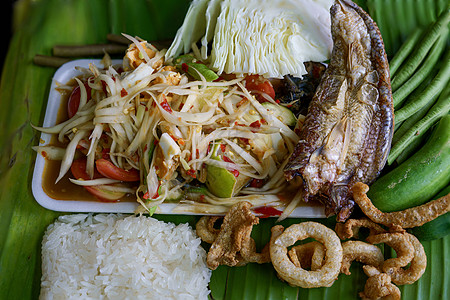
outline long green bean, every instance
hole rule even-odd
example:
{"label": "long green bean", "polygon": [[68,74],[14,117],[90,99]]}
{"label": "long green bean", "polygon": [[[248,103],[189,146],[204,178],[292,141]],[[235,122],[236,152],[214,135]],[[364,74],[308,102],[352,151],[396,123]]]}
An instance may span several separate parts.
{"label": "long green bean", "polygon": [[411,156],[418,150],[420,146],[422,146],[427,137],[425,134],[427,132],[423,132],[425,133],[419,135],[414,139],[411,142],[398,156],[395,160],[397,164],[398,165],[399,165],[409,158]]}
{"label": "long green bean", "polygon": [[408,37],[397,52],[389,64],[390,68],[390,76],[393,78],[399,68],[403,62],[414,49],[422,35],[424,30],[421,28],[416,28]]}
{"label": "long green bean", "polygon": [[408,118],[415,113],[425,105],[430,102],[434,102],[434,101],[448,83],[450,78],[450,52],[447,52],[444,59],[443,66],[439,71],[436,76],[428,86],[414,101],[410,101],[395,113],[395,122],[401,122]]}
{"label": "long green bean", "polygon": [[[435,102],[430,102],[428,103],[413,115],[404,121],[402,122],[395,121],[396,127],[394,130],[394,136],[393,134],[392,144],[394,144],[413,126],[425,116],[428,111]],[[426,80],[415,90],[411,96],[407,101],[414,101],[414,99],[424,91],[431,81],[431,78]],[[432,74],[435,75],[437,74]]]}
{"label": "long green bean", "polygon": [[[396,90],[393,94],[394,107],[396,108],[405,101],[406,97],[411,94],[430,73],[438,61],[441,55],[445,48],[447,39],[447,34],[440,36],[440,37],[433,46],[429,54],[424,61],[420,67],[401,87]],[[445,32],[449,32],[447,30]]]}
{"label": "long green bean", "polygon": [[443,11],[439,17],[432,26],[429,31],[427,31],[424,38],[420,41],[420,45],[416,49],[410,56],[405,63],[401,68],[393,79],[391,85],[393,91],[397,90],[401,86],[407,81],[419,66],[425,58],[430,49],[435,43],[438,38],[442,35],[444,31],[447,31],[447,26],[449,22],[450,18],[450,5]]}
{"label": "long green bean", "polygon": [[392,146],[391,150],[388,157],[388,165],[392,164],[403,150],[406,149],[411,142],[419,137],[424,133],[440,118],[448,113],[450,109],[450,86],[447,85],[437,101],[425,116],[404,134],[400,140]]}

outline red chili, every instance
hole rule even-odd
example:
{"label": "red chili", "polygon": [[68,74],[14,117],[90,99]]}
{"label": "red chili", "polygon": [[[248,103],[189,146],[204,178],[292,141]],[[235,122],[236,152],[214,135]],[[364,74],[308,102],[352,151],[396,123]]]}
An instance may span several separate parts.
{"label": "red chili", "polygon": [[277,216],[281,215],[282,212],[273,207],[269,206],[263,206],[261,207],[256,208],[253,210],[256,214],[260,214],[262,215],[258,217],[260,218],[267,218],[273,216]]}
{"label": "red chili", "polygon": [[121,97],[124,97],[128,95],[128,92],[124,89],[126,88],[122,88],[121,93]]}
{"label": "red chili", "polygon": [[259,120],[252,122],[249,126],[253,128],[259,128],[261,127],[261,123],[260,120]]}
{"label": "red chili", "polygon": [[161,107],[168,112],[171,113],[173,112],[169,104],[168,105],[167,99],[163,98],[165,99],[161,102]]}
{"label": "red chili", "polygon": [[158,187],[155,194],[153,195],[152,199],[155,199],[159,197],[159,189],[161,185],[161,181],[158,182]]}
{"label": "red chili", "polygon": [[228,170],[235,176],[233,177],[238,177],[240,173],[239,172],[238,170]]}
{"label": "red chili", "polygon": [[146,200],[147,200],[151,198],[152,199],[157,199],[155,198],[159,197],[159,193],[158,192],[161,185],[161,181],[159,181],[157,190],[154,196],[153,194],[153,197],[150,197],[150,195],[148,191],[144,193],[143,197],[142,198]]}
{"label": "red chili", "polygon": [[261,179],[253,178],[250,183],[250,186],[256,188],[261,188],[264,184],[265,183],[264,179]]}
{"label": "red chili", "polygon": [[107,85],[105,81],[101,80],[102,88],[103,91],[106,95],[107,93]]}
{"label": "red chili", "polygon": [[191,176],[192,178],[196,178],[196,173],[194,169],[190,169],[186,171],[187,175]]}
{"label": "red chili", "polygon": [[239,140],[242,144],[247,145],[249,145],[249,139],[247,138],[239,138]]}
{"label": "red chili", "polygon": [[182,70],[187,73],[189,68],[189,67],[186,63],[182,63]]}
{"label": "red chili", "polygon": [[[235,169],[232,169],[228,171],[230,172],[236,177],[238,177],[240,173],[239,172],[239,171]],[[226,156],[224,155],[223,154],[222,158],[225,162],[232,163],[234,162]]]}
{"label": "red chili", "polygon": [[223,159],[224,161],[229,163],[233,163],[233,161],[229,158],[227,156],[223,155]]}

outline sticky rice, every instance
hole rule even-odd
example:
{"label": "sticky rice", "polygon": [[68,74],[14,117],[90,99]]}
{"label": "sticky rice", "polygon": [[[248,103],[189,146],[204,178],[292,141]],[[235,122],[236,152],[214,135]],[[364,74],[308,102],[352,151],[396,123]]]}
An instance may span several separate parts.
{"label": "sticky rice", "polygon": [[97,215],[87,214],[60,216],[57,221],[49,226],[44,236],[42,244],[42,275],[40,299],[206,299],[209,292],[208,285],[211,274],[205,263],[206,251],[200,246],[201,241],[188,224],[175,225],[144,216],[139,217],[101,214]]}

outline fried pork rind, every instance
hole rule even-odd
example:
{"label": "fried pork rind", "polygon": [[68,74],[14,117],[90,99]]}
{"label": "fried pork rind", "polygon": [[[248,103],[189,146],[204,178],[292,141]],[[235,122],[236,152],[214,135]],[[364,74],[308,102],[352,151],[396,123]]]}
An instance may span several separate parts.
{"label": "fried pork rind", "polygon": [[383,213],[374,206],[366,194],[370,188],[367,185],[360,182],[353,185],[352,190],[354,199],[366,216],[376,223],[390,227],[395,226],[400,226],[403,228],[410,228],[420,226],[432,220],[449,211],[450,211],[450,194],[429,202],[420,206],[415,207],[400,211],[388,213]]}
{"label": "fried pork rind", "polygon": [[344,223],[336,223],[335,230],[338,236],[343,240],[353,238],[359,238],[359,231],[361,227],[370,229],[370,235],[376,235],[374,234],[384,233],[385,231],[381,226],[375,223],[368,219],[364,218],[365,219],[349,219]]}
{"label": "fried pork rind", "polygon": [[382,251],[377,246],[367,243],[360,241],[347,241],[342,244],[343,252],[343,259],[340,271],[342,273],[349,275],[351,274],[350,270],[351,263],[355,260],[364,264],[373,266],[377,268],[381,266],[384,261],[384,257]]}
{"label": "fried pork rind", "polygon": [[261,253],[256,253],[255,241],[250,237],[253,226],[259,223],[259,218],[254,215],[250,210],[251,204],[248,202],[239,202],[231,207],[229,211],[225,216],[219,232],[212,244],[207,255],[207,265],[210,269],[214,270],[221,264],[230,266],[243,265],[249,262],[265,263],[270,261],[268,247],[264,248]]}
{"label": "fried pork rind", "polygon": [[218,234],[219,234],[220,229],[215,228],[215,223],[220,219],[224,217],[218,216],[204,216],[200,218],[200,219],[196,224],[196,232],[198,236],[202,239],[202,241],[212,244],[216,239]]}
{"label": "fried pork rind", "polygon": [[[272,235],[270,243],[270,256],[273,265],[279,276],[293,286],[299,286],[304,288],[327,287],[331,286],[338,277],[343,255],[342,247],[339,238],[334,231],[319,223],[313,222],[306,222],[292,225],[283,231],[283,227],[279,225],[272,227]],[[324,263],[320,269],[313,271],[307,271],[301,267],[297,267],[288,257],[288,247],[292,246],[296,242],[307,238],[311,237],[323,244],[326,250]]]}
{"label": "fried pork rind", "polygon": [[391,278],[388,274],[380,273],[373,276],[369,277],[366,282],[364,291],[358,295],[363,299],[401,299],[401,293],[398,287],[391,283]]}
{"label": "fried pork rind", "polygon": [[407,269],[401,268],[395,268],[383,269],[383,271],[390,275],[394,283],[398,285],[412,284],[416,281],[422,276],[425,271],[427,264],[427,259],[426,254],[422,245],[418,239],[414,235],[407,233],[405,234],[414,248],[414,256],[411,261],[410,265]]}
{"label": "fried pork rind", "polygon": [[394,249],[397,253],[397,257],[388,259],[383,262],[380,268],[387,273],[392,273],[396,269],[403,267],[409,264],[414,257],[414,248],[410,241],[409,237],[404,233],[381,233],[381,234],[370,236],[366,239],[369,243],[374,244],[384,243],[388,245]]}
{"label": "fried pork rind", "polygon": [[321,268],[323,264],[325,255],[325,247],[320,243],[316,241],[315,241],[295,246],[291,248],[288,252],[288,254],[291,260],[296,267],[300,267],[304,269],[310,269],[311,271],[315,271]]}
{"label": "fried pork rind", "polygon": [[381,273],[380,268],[378,268],[372,265],[364,265],[363,268],[364,273],[369,277],[371,277],[373,276]]}

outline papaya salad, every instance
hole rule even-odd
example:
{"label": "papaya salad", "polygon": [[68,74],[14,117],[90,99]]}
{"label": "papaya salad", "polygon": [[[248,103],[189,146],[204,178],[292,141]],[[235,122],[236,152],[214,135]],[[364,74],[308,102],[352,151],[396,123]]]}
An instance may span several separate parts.
{"label": "papaya salad", "polygon": [[301,199],[297,184],[286,182],[282,171],[299,138],[296,132],[301,126],[304,118],[300,112],[299,95],[306,97],[314,92],[313,83],[319,81],[317,73],[323,66],[316,64],[310,65],[312,75],[300,80],[293,77],[272,81],[259,75],[247,75],[238,77],[230,74],[217,75],[193,54],[185,54],[174,59],[164,60],[165,50],[159,51],[149,43],[138,38],[127,36],[132,41],[126,53],[121,66],[114,66],[108,56],[103,59],[104,69],[90,63],[89,68],[79,68],[83,74],[75,78],[76,86],[60,84],[59,89],[71,91],[67,106],[68,119],[52,127],[33,127],[39,131],[56,135],[59,142],[65,142],[65,148],[61,149],[50,145],[34,147],[37,152],[45,152],[48,159],[62,159],[57,182],[68,173],[72,183],[81,186],[101,200],[115,201],[127,194],[134,194],[143,208],[151,213],[155,212],[160,203],[174,201],[180,204],[178,209],[197,212],[224,213],[234,203],[245,200],[256,206],[267,205],[276,206],[287,214],[295,208]]}

